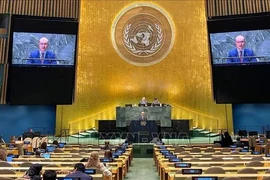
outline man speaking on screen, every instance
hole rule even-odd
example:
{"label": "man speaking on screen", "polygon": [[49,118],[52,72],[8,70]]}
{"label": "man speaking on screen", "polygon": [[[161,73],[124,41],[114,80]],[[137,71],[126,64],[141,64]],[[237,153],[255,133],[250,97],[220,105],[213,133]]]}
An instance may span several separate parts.
{"label": "man speaking on screen", "polygon": [[240,35],[235,38],[235,42],[236,48],[235,48],[229,52],[228,56],[227,63],[235,63],[252,62],[257,62],[256,57],[255,59],[253,50],[245,48],[245,40],[244,36]]}
{"label": "man speaking on screen", "polygon": [[49,41],[46,37],[42,37],[39,41],[39,49],[34,51],[30,53],[29,59],[27,60],[27,64],[57,64],[56,57],[54,53],[48,50],[47,50],[49,45]]}

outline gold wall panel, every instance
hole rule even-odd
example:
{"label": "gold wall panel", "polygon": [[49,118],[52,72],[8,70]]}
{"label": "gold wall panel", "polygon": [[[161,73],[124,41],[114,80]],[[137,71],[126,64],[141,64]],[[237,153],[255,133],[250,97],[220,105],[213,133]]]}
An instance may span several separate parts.
{"label": "gold wall panel", "polygon": [[255,13],[268,12],[270,11],[270,1],[268,0],[206,0],[207,8],[207,16],[211,17],[214,16],[226,16],[230,15],[247,14]]}
{"label": "gold wall panel", "polygon": [[59,131],[62,128],[71,128],[73,133],[96,126],[96,120],[108,119],[115,120],[115,107],[119,105],[122,106],[127,103],[138,104],[139,100],[144,96],[152,103],[154,97],[158,97],[161,102],[171,104],[173,108],[172,113],[172,119],[193,119],[194,126],[213,129],[222,128],[228,128],[232,130],[231,106],[217,105],[213,102],[211,87],[211,74],[206,25],[206,2],[202,0],[160,1],[146,1],[144,2],[152,3],[166,10],[173,20],[175,28],[175,38],[174,45],[171,51],[165,59],[157,64],[145,67],[141,66],[136,66],[128,63],[119,57],[113,47],[111,39],[111,26],[117,14],[125,7],[135,3],[134,1],[119,1],[81,0],[79,42],[77,68],[75,102],[71,106],[57,106],[57,120],[56,127]]}

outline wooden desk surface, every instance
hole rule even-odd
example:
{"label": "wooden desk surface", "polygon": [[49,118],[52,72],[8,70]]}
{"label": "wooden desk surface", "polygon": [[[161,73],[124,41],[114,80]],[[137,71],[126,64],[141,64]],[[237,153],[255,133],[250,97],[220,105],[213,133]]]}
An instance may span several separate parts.
{"label": "wooden desk surface", "polygon": [[194,177],[222,177],[220,178],[229,177],[234,177],[245,178],[243,177],[248,178],[254,177],[256,178],[261,177],[259,178],[263,177],[267,177],[270,176],[270,174],[264,174],[260,173],[256,174],[237,174],[235,173],[231,174],[233,173],[217,174],[208,174],[196,175],[188,174],[190,175],[185,174],[187,175],[177,174],[173,174],[169,173],[169,180],[180,180],[181,178]]}

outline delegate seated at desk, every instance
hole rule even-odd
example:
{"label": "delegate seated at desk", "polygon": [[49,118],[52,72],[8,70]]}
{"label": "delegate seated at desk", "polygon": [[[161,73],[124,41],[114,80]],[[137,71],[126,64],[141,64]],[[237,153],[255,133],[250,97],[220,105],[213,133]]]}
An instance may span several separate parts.
{"label": "delegate seated at desk", "polygon": [[152,106],[161,106],[161,104],[158,100],[158,98],[154,98],[154,100],[152,104]]}
{"label": "delegate seated at desk", "polygon": [[139,105],[142,105],[147,106],[147,101],[145,97],[143,97],[141,101],[140,100]]}

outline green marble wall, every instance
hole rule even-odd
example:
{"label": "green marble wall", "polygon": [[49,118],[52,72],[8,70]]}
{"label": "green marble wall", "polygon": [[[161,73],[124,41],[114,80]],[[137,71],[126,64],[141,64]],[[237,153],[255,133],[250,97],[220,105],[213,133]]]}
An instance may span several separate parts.
{"label": "green marble wall", "polygon": [[163,127],[171,127],[171,106],[164,106],[160,107],[116,107],[116,126],[119,127],[126,127],[126,124],[131,121],[134,120],[138,120],[141,112],[143,111],[146,113],[147,119],[148,120],[155,120],[160,121],[160,126]]}

